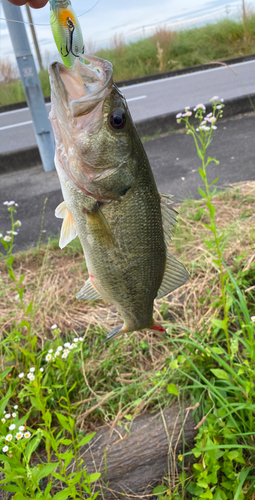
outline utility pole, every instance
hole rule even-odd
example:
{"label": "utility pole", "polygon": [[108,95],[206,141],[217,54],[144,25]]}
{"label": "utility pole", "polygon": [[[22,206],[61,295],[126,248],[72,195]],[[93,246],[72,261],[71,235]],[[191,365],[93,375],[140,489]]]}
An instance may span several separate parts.
{"label": "utility pole", "polygon": [[34,60],[30,48],[20,8],[12,4],[7,0],[2,0],[3,7],[11,39],[17,62],[27,101],[33,121],[33,125],[38,147],[45,172],[55,170],[54,161],[54,151],[55,151],[53,134],[47,113],[38,75],[36,70]]}
{"label": "utility pole", "polygon": [[246,13],[245,0],[242,0],[243,8],[243,23],[245,26],[246,20]]}
{"label": "utility pole", "polygon": [[38,62],[40,70],[41,72],[44,68],[43,65],[40,51],[39,46],[37,40],[36,34],[34,26],[31,12],[30,8],[27,3],[26,5],[26,9],[28,18],[30,25],[31,32],[34,44]]}

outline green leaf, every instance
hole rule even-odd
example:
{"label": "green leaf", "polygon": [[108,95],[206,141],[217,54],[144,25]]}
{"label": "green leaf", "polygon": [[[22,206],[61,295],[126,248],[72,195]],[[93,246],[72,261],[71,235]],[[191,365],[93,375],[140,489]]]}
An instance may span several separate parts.
{"label": "green leaf", "polygon": [[39,398],[39,397],[30,396],[30,400],[33,407],[42,412],[43,410],[42,404]]}
{"label": "green leaf", "polygon": [[177,396],[178,396],[179,392],[178,394],[178,389],[177,389],[175,384],[172,383],[168,385],[167,389],[168,393],[173,394]]}
{"label": "green leaf", "polygon": [[52,500],[66,500],[68,497],[70,493],[70,492],[69,488],[67,488],[59,492],[55,495],[54,496]]}
{"label": "green leaf", "polygon": [[198,188],[199,192],[202,197],[207,198],[207,195],[203,189],[198,186]]}
{"label": "green leaf", "polygon": [[213,495],[210,489],[208,488],[205,492],[200,495],[200,498],[211,499],[213,498]]}
{"label": "green leaf", "polygon": [[37,468],[36,474],[33,474],[35,477],[37,481],[38,481],[47,476],[51,475],[54,470],[58,467],[59,463],[58,462],[54,463],[49,463],[45,465],[41,466],[41,464],[37,467],[41,469],[39,471]]}
{"label": "green leaf", "polygon": [[36,450],[42,438],[42,433],[39,429],[37,432],[37,435],[29,441],[26,447],[25,451],[25,455],[27,459],[28,462],[30,462],[31,457],[32,453]]}
{"label": "green leaf", "polygon": [[221,380],[225,380],[230,381],[228,374],[223,370],[221,369],[212,369],[210,370],[215,376],[215,377]]}
{"label": "green leaf", "polygon": [[88,476],[88,479],[89,483],[92,483],[96,481],[101,477],[101,473],[93,473],[95,474],[90,474],[92,475]]}
{"label": "green leaf", "polygon": [[63,415],[57,412],[55,412],[56,415],[60,423],[61,427],[67,430],[71,433],[71,428],[69,423],[69,419]]}
{"label": "green leaf", "polygon": [[234,500],[239,500],[239,497],[243,486],[245,482],[246,478],[248,474],[252,468],[252,466],[249,467],[244,469],[240,472],[239,477],[239,481],[240,481],[234,497]]}
{"label": "green leaf", "polygon": [[31,312],[33,305],[33,299],[29,304],[26,311],[26,315],[27,315]]}
{"label": "green leaf", "polygon": [[93,433],[89,435],[84,437],[78,444],[78,448],[79,447],[83,446],[90,442],[93,437],[94,437],[96,433]]}

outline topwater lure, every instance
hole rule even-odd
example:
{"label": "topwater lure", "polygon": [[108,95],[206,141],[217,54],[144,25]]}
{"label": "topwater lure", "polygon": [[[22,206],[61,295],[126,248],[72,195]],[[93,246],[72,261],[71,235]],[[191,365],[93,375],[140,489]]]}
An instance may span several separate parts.
{"label": "topwater lure", "polygon": [[56,45],[63,61],[66,67],[71,67],[74,63],[75,59],[84,53],[83,37],[79,21],[71,5],[70,0],[49,0],[51,12],[50,17],[51,28]]}

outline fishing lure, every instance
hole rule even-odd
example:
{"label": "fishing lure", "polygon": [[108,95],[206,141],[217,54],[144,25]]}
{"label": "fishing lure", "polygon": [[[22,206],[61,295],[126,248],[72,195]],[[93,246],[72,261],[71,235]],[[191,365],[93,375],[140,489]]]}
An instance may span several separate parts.
{"label": "fishing lure", "polygon": [[79,57],[84,51],[83,37],[79,21],[71,5],[70,0],[49,0],[51,12],[50,17],[50,22],[53,35],[56,45],[66,67],[72,66],[76,57]]}

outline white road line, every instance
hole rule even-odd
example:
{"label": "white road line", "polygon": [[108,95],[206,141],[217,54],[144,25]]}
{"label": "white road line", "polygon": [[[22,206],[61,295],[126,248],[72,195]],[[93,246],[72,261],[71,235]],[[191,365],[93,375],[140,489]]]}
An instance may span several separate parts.
{"label": "white road line", "polygon": [[22,122],[15,124],[10,125],[2,127],[0,127],[0,131],[13,128],[16,127],[22,126],[25,125],[31,124],[33,123],[31,119],[30,121]]}
{"label": "white road line", "polygon": [[148,98],[146,97],[148,96],[144,95],[142,96],[131,98],[126,99],[127,102],[135,101],[138,100]]}

